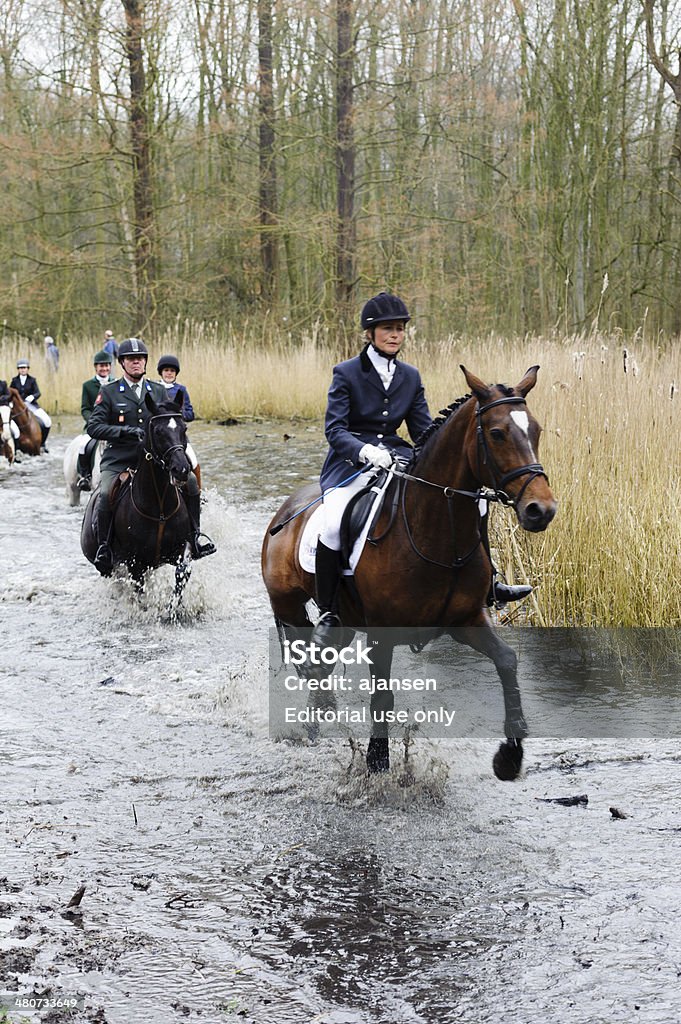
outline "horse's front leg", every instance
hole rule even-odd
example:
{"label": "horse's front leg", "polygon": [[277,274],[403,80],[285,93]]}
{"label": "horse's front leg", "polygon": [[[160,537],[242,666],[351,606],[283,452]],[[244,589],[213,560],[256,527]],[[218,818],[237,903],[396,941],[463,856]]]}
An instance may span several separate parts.
{"label": "horse's front leg", "polygon": [[180,604],[184,590],[189,581],[192,571],[192,562],[187,544],[185,550],[176,563],[175,568],[175,581],[174,596],[176,597],[178,605]]}
{"label": "horse's front leg", "polygon": [[517,778],[520,772],[523,757],[522,740],[529,733],[523,711],[517,676],[517,657],[513,648],[501,640],[483,613],[478,625],[458,628],[452,631],[452,635],[457,642],[461,642],[485,655],[493,661],[502,684],[505,709],[504,731],[507,738],[500,746],[493,760],[493,770],[500,780],[511,781]]}
{"label": "horse's front leg", "polygon": [[[393,645],[387,645],[382,640],[372,647],[371,660],[372,664],[371,673],[374,678],[374,689],[371,696],[370,709],[372,728],[366,756],[367,768],[370,773],[384,772],[389,770],[389,749],[387,712],[394,711],[394,694],[387,686],[390,676],[393,653]],[[377,689],[376,684],[386,683],[385,688]],[[368,642],[371,647],[372,637],[369,632]]]}
{"label": "horse's front leg", "polygon": [[175,620],[182,604],[184,590],[190,580],[192,569],[192,562],[187,549],[176,563],[174,572],[175,578],[175,583],[173,592],[166,606],[164,614],[164,621],[171,622]]}

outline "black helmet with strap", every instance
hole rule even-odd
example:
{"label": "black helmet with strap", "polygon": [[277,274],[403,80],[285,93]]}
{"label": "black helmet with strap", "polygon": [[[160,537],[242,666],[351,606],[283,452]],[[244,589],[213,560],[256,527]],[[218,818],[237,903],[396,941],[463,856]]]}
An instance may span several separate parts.
{"label": "black helmet with strap", "polygon": [[381,292],[367,301],[361,311],[361,327],[366,330],[378,324],[398,320],[407,322],[411,319],[406,305],[399,297],[385,292]]}
{"label": "black helmet with strap", "polygon": [[120,343],[118,353],[118,359],[120,363],[124,358],[142,356],[147,359],[149,354],[144,342],[140,339],[134,337],[126,339]]}
{"label": "black helmet with strap", "polygon": [[178,359],[175,355],[169,354],[165,354],[159,360],[157,366],[157,370],[159,373],[165,368],[169,368],[175,370],[178,374],[180,371],[180,364]]}

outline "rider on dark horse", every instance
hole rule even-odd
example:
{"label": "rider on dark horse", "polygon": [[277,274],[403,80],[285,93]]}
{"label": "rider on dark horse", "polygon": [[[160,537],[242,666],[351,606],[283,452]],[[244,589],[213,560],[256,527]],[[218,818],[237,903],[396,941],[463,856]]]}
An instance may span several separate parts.
{"label": "rider on dark horse", "polygon": [[[119,474],[126,469],[137,466],[140,442],[145,436],[144,425],[151,415],[144,400],[149,393],[157,404],[165,403],[167,396],[165,388],[158,383],[149,381],[145,378],[148,351],[143,341],[136,338],[128,338],[119,345],[118,359],[123,371],[123,378],[117,382],[103,386],[96,397],[94,409],[88,422],[88,433],[94,438],[108,442],[101,459],[101,476],[97,526],[99,545],[94,562],[95,566],[102,575],[109,576],[113,568],[113,554],[110,541],[113,513],[110,501],[112,487]],[[191,552],[194,560],[215,553],[215,547],[208,539],[202,540],[200,529],[200,491],[194,472],[190,474],[183,495],[192,525],[190,541]]]}
{"label": "rider on dark horse", "polygon": [[[325,647],[335,628],[342,625],[338,614],[338,594],[340,579],[340,526],[343,512],[352,496],[368,484],[366,473],[343,485],[344,480],[369,464],[377,469],[389,469],[396,457],[409,460],[413,448],[396,433],[404,422],[413,441],[432,423],[419,372],[415,367],[397,360],[405,338],[405,327],[410,318],[406,305],[399,297],[381,291],[364,305],[360,316],[366,343],[360,355],[335,366],[329,391],[325,422],[325,434],[330,446],[320,477],[321,488],[324,495],[324,522],[317,545],[315,574],[318,605],[321,613],[312,635],[313,642]],[[494,579],[488,603],[502,604],[528,596],[532,589],[527,586],[512,587]],[[482,528],[482,539],[489,553],[487,530]]]}

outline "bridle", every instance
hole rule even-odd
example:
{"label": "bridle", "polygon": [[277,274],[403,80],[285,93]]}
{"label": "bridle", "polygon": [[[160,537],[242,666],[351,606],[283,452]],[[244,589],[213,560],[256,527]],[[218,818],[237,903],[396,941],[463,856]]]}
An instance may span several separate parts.
{"label": "bridle", "polygon": [[170,445],[161,455],[154,448],[154,439],[153,432],[151,428],[155,421],[164,419],[181,418],[179,414],[173,413],[157,413],[147,419],[147,434],[149,441],[148,447],[145,445],[144,457],[148,461],[153,461],[163,469],[170,474],[171,470],[167,460],[175,451],[186,451],[186,443],[178,443]]}
{"label": "bridle", "polygon": [[[476,430],[478,465],[478,476],[482,477],[482,466],[487,465],[491,474],[493,489],[497,500],[506,506],[517,507],[527,487],[536,477],[543,476],[548,481],[548,477],[542,465],[538,463],[532,463],[521,466],[505,474],[501,472],[489,448],[482,425],[482,417],[485,412],[497,406],[504,404],[526,405],[525,398],[520,396],[509,396],[494,400],[482,406],[477,402],[475,411],[476,419]],[[514,497],[510,497],[505,490],[506,484],[524,475],[528,476],[521,488],[520,492]]]}
{"label": "bridle", "polygon": [[[399,500],[406,534],[412,549],[421,560],[445,569],[459,569],[464,567],[474,555],[481,541],[480,532],[470,549],[463,555],[456,556],[448,563],[428,557],[417,545],[408,520],[406,504],[406,482],[411,481],[433,487],[440,491],[446,499],[451,532],[455,548],[456,522],[452,501],[456,495],[469,498],[476,501],[498,502],[508,507],[517,507],[527,487],[536,477],[543,476],[548,481],[548,477],[541,464],[531,462],[503,474],[498,466],[488,446],[482,425],[482,416],[489,410],[499,405],[506,404],[526,405],[525,397],[517,396],[507,396],[481,405],[476,402],[476,441],[479,480],[483,474],[482,466],[487,466],[492,478],[492,489],[481,484],[476,491],[470,491],[438,484],[408,472],[395,469],[391,471],[400,481],[400,490],[397,494],[388,526],[378,538],[369,538],[375,543],[383,539],[390,530],[394,521],[394,514]],[[524,475],[528,476],[517,496],[511,497],[504,489],[509,482]]]}
{"label": "bridle", "polygon": [[[134,482],[137,471],[133,472],[130,487],[130,496],[133,507],[142,517],[159,523],[159,535],[157,539],[157,548],[160,543],[165,523],[177,513],[181,506],[181,500],[178,485],[173,482],[171,470],[167,460],[176,451],[186,451],[186,443],[176,443],[171,445],[160,455],[154,448],[154,439],[152,427],[155,421],[174,418],[181,418],[180,413],[158,413],[153,415],[147,420],[146,428],[147,445],[145,440],[144,457],[146,461],[152,462],[157,465],[168,474],[168,479],[162,494],[159,488],[155,474],[151,474],[159,510],[159,514],[153,515],[140,508],[135,499]],[[175,507],[168,513],[163,512],[165,505],[165,497],[169,485],[173,489],[175,496]]]}

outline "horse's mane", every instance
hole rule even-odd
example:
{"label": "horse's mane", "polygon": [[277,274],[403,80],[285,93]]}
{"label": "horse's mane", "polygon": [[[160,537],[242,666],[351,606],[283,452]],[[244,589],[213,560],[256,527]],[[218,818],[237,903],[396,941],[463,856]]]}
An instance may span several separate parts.
{"label": "horse's mane", "polygon": [[457,399],[444,409],[440,410],[438,416],[433,419],[431,423],[419,436],[414,443],[414,455],[417,457],[422,454],[425,445],[440,428],[472,395],[466,394]]}
{"label": "horse's mane", "polygon": [[[414,443],[414,457],[415,459],[422,455],[425,447],[442,426],[446,422],[472,397],[470,393],[458,398],[444,409],[440,410],[438,416],[434,418],[432,422],[419,436]],[[493,386],[500,390],[505,397],[512,396],[515,392],[514,388],[505,384],[499,384]]]}

